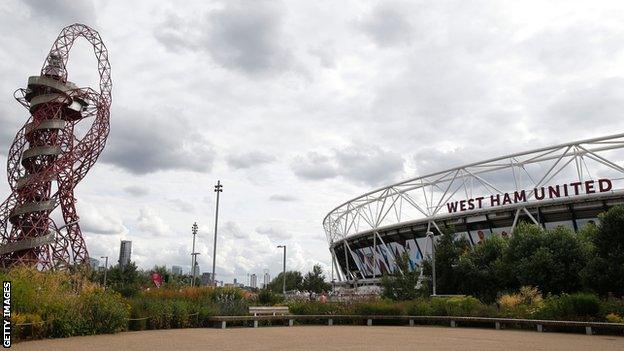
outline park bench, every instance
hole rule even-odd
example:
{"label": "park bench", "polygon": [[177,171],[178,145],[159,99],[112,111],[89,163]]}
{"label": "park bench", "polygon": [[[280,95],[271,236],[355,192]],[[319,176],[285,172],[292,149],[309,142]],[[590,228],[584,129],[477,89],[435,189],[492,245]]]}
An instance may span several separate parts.
{"label": "park bench", "polygon": [[249,309],[249,313],[255,315],[253,316],[264,315],[284,315],[289,314],[289,310],[288,306],[250,306]]}

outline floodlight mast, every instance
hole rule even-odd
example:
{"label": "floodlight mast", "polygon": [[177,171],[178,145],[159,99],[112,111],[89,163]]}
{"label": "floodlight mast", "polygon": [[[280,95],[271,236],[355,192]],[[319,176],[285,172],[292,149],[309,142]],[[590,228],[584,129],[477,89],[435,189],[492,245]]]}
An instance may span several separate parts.
{"label": "floodlight mast", "polygon": [[191,282],[191,286],[194,286],[195,281],[196,277],[196,273],[197,257],[196,257],[199,253],[195,253],[195,241],[198,230],[198,226],[196,222],[192,225],[192,233],[193,237],[192,248],[191,257],[192,255],[191,268],[191,275],[192,277]]}
{"label": "floodlight mast", "polygon": [[[40,76],[29,77],[27,88],[17,90],[14,95],[17,101],[29,111],[30,117],[14,138],[7,157],[7,175],[12,194],[0,205],[0,267],[27,266],[43,269],[68,269],[77,265],[89,266],[89,255],[81,231],[75,203],[74,189],[94,164],[103,150],[109,131],[109,126],[112,83],[107,50],[98,32],[85,25],[77,23],[64,28],[54,43],[45,61]],[[100,78],[98,92],[91,88],[80,88],[68,80],[67,63],[70,51],[76,39],[85,38],[93,46]],[[76,138],[75,128],[83,120],[92,121],[91,127],[81,139]],[[60,205],[64,224],[59,229],[50,214]]]}
{"label": "floodlight mast", "polygon": [[219,179],[217,183],[214,187],[214,192],[216,192],[216,205],[215,224],[214,233],[213,254],[212,275],[211,280],[212,278],[212,285],[216,286],[216,276],[215,276],[217,246],[217,230],[218,226],[219,204],[219,194],[223,191],[223,187]]}

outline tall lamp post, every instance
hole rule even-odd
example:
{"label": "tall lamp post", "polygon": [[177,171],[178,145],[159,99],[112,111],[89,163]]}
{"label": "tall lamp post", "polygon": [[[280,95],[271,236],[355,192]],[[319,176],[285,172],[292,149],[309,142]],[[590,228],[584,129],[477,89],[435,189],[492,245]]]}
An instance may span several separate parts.
{"label": "tall lamp post", "polygon": [[286,294],[286,245],[279,245],[278,248],[283,248],[283,291],[284,297]]}
{"label": "tall lamp post", "polygon": [[104,280],[103,284],[104,286],[104,290],[106,290],[107,278],[107,272],[108,260],[108,256],[102,256],[99,258],[103,258],[105,259],[105,263]]}
{"label": "tall lamp post", "polygon": [[195,241],[198,230],[198,226],[196,222],[192,225],[193,242],[192,245],[192,250],[191,254],[192,258],[191,265],[191,276],[192,274],[191,286],[194,286],[195,278],[195,272],[196,258],[197,254],[195,251]]}
{"label": "tall lamp post", "polygon": [[215,225],[214,234],[213,253],[212,276],[212,285],[216,285],[216,280],[215,271],[216,263],[217,241],[217,230],[218,224],[219,202],[219,195],[222,191],[223,186],[221,184],[219,179],[217,183],[214,187],[214,192],[216,192],[216,204]]}
{"label": "tall lamp post", "polygon": [[429,231],[426,234],[427,238],[431,238],[432,252],[432,278],[433,292],[433,296],[436,296],[436,277],[435,250],[435,243],[434,236],[433,232]]}

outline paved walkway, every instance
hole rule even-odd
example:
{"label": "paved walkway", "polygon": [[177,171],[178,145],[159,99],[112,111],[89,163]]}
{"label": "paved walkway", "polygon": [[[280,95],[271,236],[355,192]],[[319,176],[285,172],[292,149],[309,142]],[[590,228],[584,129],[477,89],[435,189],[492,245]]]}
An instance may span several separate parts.
{"label": "paved walkway", "polygon": [[511,350],[562,350],[566,351],[579,350],[624,350],[624,336],[611,336],[552,333],[541,333],[530,331],[435,327],[379,326],[370,327],[362,326],[307,326],[285,327],[213,329],[177,329],[118,333],[120,334],[89,336],[24,342],[13,345],[14,350],[71,351],[75,350],[106,351],[146,351],[157,350],[162,351],[237,350],[355,350],[359,351],[372,350]]}

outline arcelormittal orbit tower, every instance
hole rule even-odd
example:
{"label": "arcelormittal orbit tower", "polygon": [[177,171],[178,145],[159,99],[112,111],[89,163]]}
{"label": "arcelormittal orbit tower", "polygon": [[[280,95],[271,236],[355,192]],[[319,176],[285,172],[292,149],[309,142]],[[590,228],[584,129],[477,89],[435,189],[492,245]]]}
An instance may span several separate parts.
{"label": "arcelormittal orbit tower", "polygon": [[[109,131],[109,117],[112,85],[107,51],[97,31],[82,24],[73,24],[63,29],[53,45],[44,63],[40,75],[30,77],[26,88],[17,90],[14,95],[17,101],[29,111],[30,117],[17,133],[8,153],[7,170],[8,182],[12,192],[0,207],[0,264],[4,267],[22,265],[43,269],[56,268],[65,269],[75,265],[88,264],[88,252],[81,231],[75,205],[74,189],[93,165],[104,148]],[[93,47],[98,64],[97,68],[100,76],[99,91],[89,88],[81,88],[68,80],[67,63],[74,41],[81,37],[86,39]],[[50,215],[59,207],[64,223],[56,224]],[[80,139],[75,132],[78,124],[85,124],[86,133]]]}

